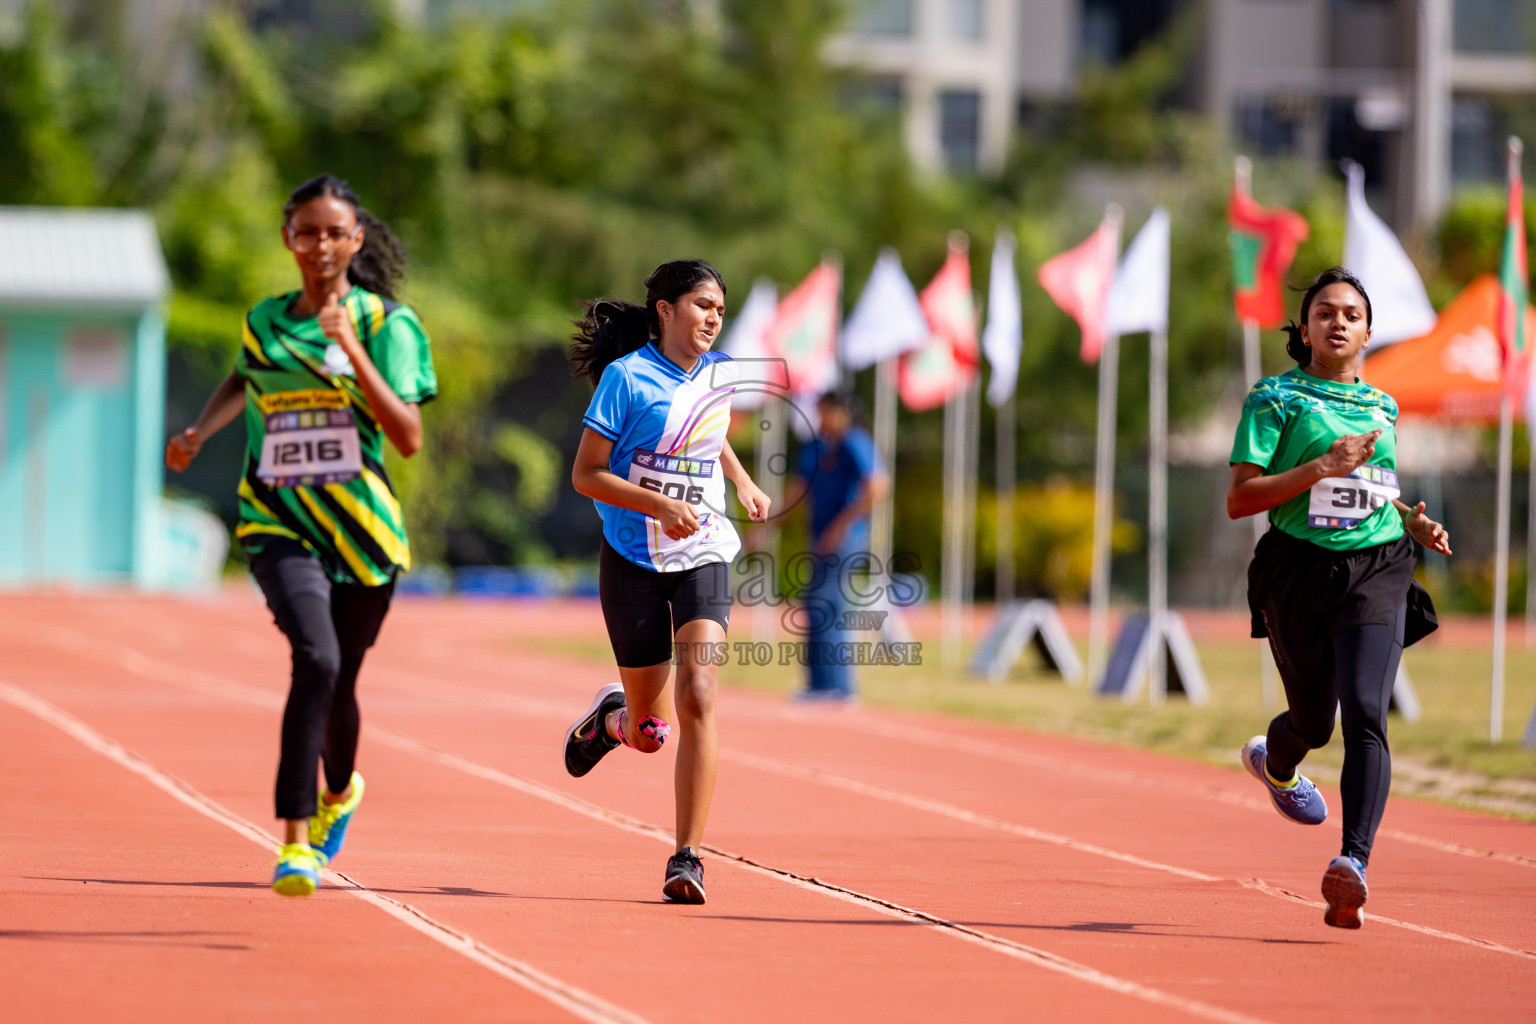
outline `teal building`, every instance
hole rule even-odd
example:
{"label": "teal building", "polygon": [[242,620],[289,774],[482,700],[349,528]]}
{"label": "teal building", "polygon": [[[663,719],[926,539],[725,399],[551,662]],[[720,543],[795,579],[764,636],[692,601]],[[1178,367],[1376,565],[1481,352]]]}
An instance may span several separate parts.
{"label": "teal building", "polygon": [[0,207],[0,586],[155,585],[163,558],[162,456],[165,397],[165,305],[170,283],[152,219],[143,211]]}

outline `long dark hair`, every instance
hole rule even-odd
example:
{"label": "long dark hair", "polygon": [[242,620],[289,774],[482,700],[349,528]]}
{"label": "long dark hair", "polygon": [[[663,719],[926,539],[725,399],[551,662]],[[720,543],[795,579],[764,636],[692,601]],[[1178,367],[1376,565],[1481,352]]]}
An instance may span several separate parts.
{"label": "long dark hair", "polygon": [[1328,269],[1319,274],[1305,290],[1300,308],[1300,323],[1293,321],[1283,328],[1287,336],[1286,351],[1302,368],[1311,364],[1311,349],[1302,341],[1300,324],[1306,324],[1311,305],[1316,295],[1324,288],[1333,284],[1345,284],[1357,291],[1365,303],[1367,327],[1372,325],[1372,308],[1370,299],[1359,279],[1347,269],[1337,266]]}
{"label": "long dark hair", "polygon": [[394,301],[405,277],[406,255],[403,245],[386,224],[361,205],[359,198],[347,182],[330,174],[322,174],[303,183],[293,191],[284,207],[284,224],[288,223],[297,208],[314,199],[324,196],[334,197],[351,205],[364,232],[364,239],[360,250],[352,256],[347,276],[353,284]]}
{"label": "long dark hair", "polygon": [[573,376],[588,379],[596,386],[606,367],[615,360],[642,347],[652,338],[661,335],[657,306],[662,300],[673,304],[682,296],[712,279],[725,294],[726,286],[718,271],[703,259],[669,261],[659,266],[645,281],[647,291],[645,305],[608,298],[583,301],[584,317],[570,321],[576,327],[570,357],[573,364]]}

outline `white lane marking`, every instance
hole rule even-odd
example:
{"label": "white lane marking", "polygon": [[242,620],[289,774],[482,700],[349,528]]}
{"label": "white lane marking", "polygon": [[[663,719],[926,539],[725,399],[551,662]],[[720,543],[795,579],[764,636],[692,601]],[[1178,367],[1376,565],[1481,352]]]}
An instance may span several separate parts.
{"label": "white lane marking", "polygon": [[[448,926],[412,906],[373,891],[345,874],[326,868],[326,880],[466,958],[523,987],[582,1020],[597,1024],[648,1024],[645,1018],[613,1005],[588,992],[553,977],[528,964],[500,952]],[[269,850],[280,845],[278,838],[238,815],[59,708],[25,690],[0,682],[0,699],[58,728],[81,744],[140,777],[184,805]]]}
{"label": "white lane marking", "polygon": [[[760,862],[706,843],[702,849],[752,872],[765,875],[893,917],[930,927],[961,939],[1099,987],[1229,1024],[1261,1024],[1261,1019],[1155,989],[1036,948],[921,911],[914,910],[888,900]],[[675,840],[671,831],[565,793],[542,784],[430,746],[411,737],[374,725],[363,729],[377,742],[561,807],[610,826],[671,845]]]}
{"label": "white lane marking", "polygon": [[[1046,755],[1017,750],[1003,745],[951,734],[914,724],[908,725],[855,715],[838,716],[828,714],[826,709],[814,710],[786,707],[778,710],[779,716],[804,724],[846,729],[894,740],[970,754],[978,757],[1121,785],[1147,786],[1154,785],[1162,792],[1174,792],[1269,814],[1274,811],[1269,801],[1237,794],[1216,786],[1206,786],[1125,770],[1104,768],[1066,761]],[[1529,868],[1536,868],[1536,858],[1467,846],[1390,828],[1381,828],[1378,835],[1449,854],[1501,861]]]}
{"label": "white lane marking", "polygon": [[[1367,912],[1367,920],[1383,923],[1425,935],[1482,949],[1536,959],[1536,952],[1503,946],[1492,942],[1445,931],[1380,915],[1373,912]],[[1273,886],[1260,879],[1239,880],[1244,887],[1320,909],[1326,908],[1326,903],[1312,900],[1278,887]]]}
{"label": "white lane marking", "polygon": [[825,772],[744,752],[721,750],[721,760],[743,764],[773,774],[819,784],[934,814],[992,830],[1004,832],[1039,842],[1101,856],[1139,867],[1169,873],[1200,882],[1224,881],[1217,876],[1174,866],[1117,851],[1057,834],[979,814],[954,805]]}
{"label": "white lane marking", "polygon": [[[1043,831],[978,815],[959,807],[803,767],[739,752],[722,751],[722,758],[759,762],[752,765],[820,784],[830,785],[990,828],[1194,880],[1212,882],[1232,881],[1249,889],[1293,901],[1299,898],[1259,880],[1226,879],[1122,853]],[[577,810],[577,805],[589,808],[591,816],[613,823],[622,820],[650,830],[670,843],[672,834],[543,786],[451,754],[442,753],[410,737],[372,725],[364,725],[364,732],[400,749],[451,765],[459,770]],[[271,692],[163,662],[126,647],[115,661],[135,675],[208,694],[269,707],[281,707],[284,700]],[[1388,925],[1495,952],[1536,959],[1536,953],[1492,942],[1372,914],[1374,919]],[[712,849],[715,853],[747,863],[747,858]],[[530,713],[547,704],[542,701],[530,701]],[[106,645],[91,641],[98,649]]]}
{"label": "white lane marking", "polygon": [[[863,716],[829,716],[826,710],[769,705],[766,712],[802,724],[838,728],[1024,766],[1121,785],[1156,785],[1161,792],[1173,792],[1266,813],[1273,813],[1272,805],[1266,800],[1241,795],[1217,786],[1204,786],[1136,772],[1085,765],[912,724],[890,722]],[[11,628],[4,631],[12,638],[35,641],[42,638],[51,646],[76,655],[87,649],[135,674],[164,682],[163,674],[177,674],[176,684],[217,696],[230,697],[236,689],[256,704],[281,707],[284,699],[276,693],[218,678],[154,659],[134,649],[115,643],[108,644],[85,632],[52,625],[29,625],[25,632]],[[1463,845],[1391,828],[1380,828],[1380,836],[1443,853],[1536,868],[1536,858]],[[559,718],[567,713],[566,705],[548,700],[488,692],[481,688],[457,685],[458,691],[470,690],[476,701],[488,701],[495,707],[520,713]],[[390,666],[371,666],[369,676],[393,676],[405,683],[421,683],[440,689],[443,681]]]}
{"label": "white lane marking", "polygon": [[[1203,882],[1234,882],[1249,889],[1293,901],[1307,902],[1303,898],[1258,879],[1226,879],[1123,853],[1066,837],[978,814],[957,806],[815,769],[737,751],[721,751],[721,759],[743,764],[766,772],[834,788],[987,828]],[[1371,913],[1371,920],[1491,951],[1535,959],[1536,953]]]}

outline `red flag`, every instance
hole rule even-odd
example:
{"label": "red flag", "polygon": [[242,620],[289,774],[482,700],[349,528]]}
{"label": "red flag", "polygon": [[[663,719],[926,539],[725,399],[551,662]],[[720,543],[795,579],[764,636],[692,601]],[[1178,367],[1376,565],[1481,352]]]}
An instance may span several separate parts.
{"label": "red flag", "polygon": [[1037,273],[1037,280],[1061,309],[1077,321],[1081,330],[1081,357],[1086,364],[1096,362],[1104,342],[1107,317],[1107,296],[1114,276],[1118,228],[1107,216],[1091,236],[1076,247],[1059,254],[1042,264]]}
{"label": "red flag", "polygon": [[1287,209],[1260,207],[1246,192],[1234,187],[1229,199],[1230,244],[1233,261],[1234,300],[1238,320],[1251,320],[1266,328],[1278,326],[1285,318],[1283,278],[1301,242],[1309,236],[1309,226],[1301,215]]}
{"label": "red flag", "polygon": [[797,286],[780,301],[774,316],[764,331],[763,343],[770,355],[785,360],[790,390],[797,394],[824,388],[836,378],[836,341],[840,319],[840,266],[835,262],[827,261],[820,264]]}
{"label": "red flag", "polygon": [[952,244],[945,263],[918,298],[930,328],[930,336],[922,346],[903,355],[898,367],[898,390],[903,402],[913,411],[924,411],[942,405],[969,385],[977,373],[980,358],[975,307],[972,293],[968,254],[965,248]]}

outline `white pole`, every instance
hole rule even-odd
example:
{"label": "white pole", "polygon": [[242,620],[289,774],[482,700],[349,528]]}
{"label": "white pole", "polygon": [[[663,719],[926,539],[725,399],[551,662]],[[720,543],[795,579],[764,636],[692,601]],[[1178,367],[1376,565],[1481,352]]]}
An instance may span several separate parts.
{"label": "white pole", "polygon": [[1149,404],[1150,418],[1148,531],[1149,535],[1149,631],[1151,639],[1151,684],[1149,688],[1153,705],[1163,703],[1167,690],[1165,644],[1167,599],[1167,450],[1168,406],[1167,379],[1168,343],[1166,330],[1151,333],[1149,351]]}
{"label": "white pole", "polygon": [[975,563],[978,477],[979,472],[980,392],[980,375],[978,371],[965,394],[965,438],[962,467],[964,482],[962,497],[963,504],[961,600],[962,604],[961,643],[969,633],[975,599]]}
{"label": "white pole", "polygon": [[1015,593],[1014,566],[1014,515],[1016,499],[1015,398],[1011,395],[1004,404],[996,409],[996,574],[995,601],[999,611],[1014,600]]}
{"label": "white pole", "polygon": [[873,509],[871,528],[871,549],[882,573],[888,578],[893,539],[893,513],[895,470],[894,462],[895,452],[897,401],[896,386],[898,359],[894,357],[881,362],[876,366],[873,421],[873,431],[877,452],[883,464],[889,483],[886,495]]}
{"label": "white pole", "polygon": [[1088,679],[1096,687],[1107,665],[1110,565],[1110,545],[1113,517],[1118,356],[1118,336],[1107,335],[1100,354],[1094,509],[1090,590],[1089,662]]}
{"label": "white pole", "polygon": [[946,401],[944,409],[943,480],[943,534],[941,576],[941,668],[949,672],[958,667],[961,562],[959,538],[961,527],[960,497],[962,488],[960,465],[962,456],[961,437],[961,411],[962,395],[957,395]]}
{"label": "white pole", "polygon": [[[1528,649],[1536,647],[1536,425],[1527,416],[1527,443],[1529,451],[1528,472],[1528,517],[1526,541],[1526,567],[1527,571],[1525,615],[1525,642]],[[1532,379],[1531,386],[1536,386],[1536,379]]]}
{"label": "white pole", "polygon": [[1490,708],[1490,743],[1497,743],[1501,741],[1504,695],[1506,640],[1506,622],[1508,602],[1508,568],[1511,507],[1512,445],[1512,402],[1507,394],[1502,394],[1500,404],[1496,523],[1496,547],[1494,577],[1492,666]]}
{"label": "white pole", "polygon": [[[1260,379],[1262,371],[1259,324],[1252,320],[1244,320],[1242,324],[1244,336],[1244,374],[1250,385]],[[1261,682],[1261,702],[1266,711],[1277,707],[1279,696],[1277,675],[1270,650],[1266,641],[1258,641]],[[1251,520],[1255,543],[1262,538],[1268,527],[1268,516],[1256,514]]]}

